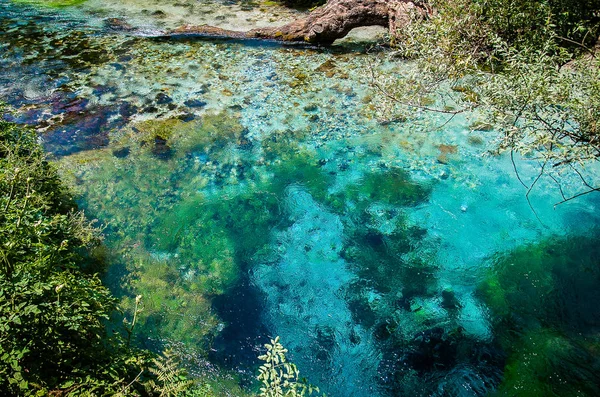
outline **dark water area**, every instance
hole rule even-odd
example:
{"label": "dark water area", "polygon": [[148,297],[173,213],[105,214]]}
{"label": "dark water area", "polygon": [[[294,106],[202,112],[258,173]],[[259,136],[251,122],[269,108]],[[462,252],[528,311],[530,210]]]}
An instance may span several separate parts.
{"label": "dark water area", "polygon": [[[264,298],[259,291],[251,285],[250,281],[247,277],[233,287],[225,294],[214,299],[213,307],[226,325],[214,341],[212,350],[209,355],[210,359],[232,370],[243,368],[256,368],[260,363],[257,357],[261,354],[257,346],[268,343],[271,336],[269,330],[261,321],[264,308]],[[254,371],[249,370],[241,373],[240,372],[242,384],[248,386],[254,383],[255,375]]]}
{"label": "dark water area", "polygon": [[[193,374],[227,373],[228,382],[252,390],[264,343],[278,335],[303,376],[331,396],[600,396],[600,243],[600,195],[590,194],[562,205],[557,179],[565,192],[575,194],[585,187],[577,175],[541,176],[529,195],[514,175],[515,166],[525,184],[533,183],[540,171],[536,160],[494,154],[497,132],[477,130],[478,113],[462,114],[449,121],[439,114],[416,112],[404,121],[379,123],[380,104],[366,74],[374,63],[380,73],[409,76],[411,65],[396,61],[375,62],[380,55],[365,52],[366,45],[357,40],[332,49],[290,48],[256,42],[165,40],[149,37],[160,28],[178,22],[179,3],[143,4],[130,0],[114,5],[91,0],[74,7],[50,8],[0,0],[0,99],[12,108],[4,117],[37,129],[44,146],[73,188],[86,215],[104,225],[109,269],[105,280],[130,314],[137,295],[143,295],[143,306],[135,342],[159,351],[171,345],[186,351]],[[253,6],[235,16],[238,4],[198,2],[197,6],[213,7],[215,22],[232,23],[256,17]],[[579,171],[592,182],[598,182],[598,165],[590,164]],[[121,7],[118,22],[112,7]],[[159,5],[165,16],[154,13]]]}

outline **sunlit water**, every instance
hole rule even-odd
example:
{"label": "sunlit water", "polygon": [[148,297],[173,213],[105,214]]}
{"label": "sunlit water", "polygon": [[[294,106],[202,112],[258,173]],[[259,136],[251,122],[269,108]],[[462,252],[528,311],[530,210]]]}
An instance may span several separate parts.
{"label": "sunlit water", "polygon": [[[495,132],[476,130],[477,114],[460,115],[447,123],[446,116],[415,111],[406,121],[380,124],[377,94],[368,85],[370,65],[400,75],[412,66],[398,62],[381,64],[355,40],[328,50],[282,47],[271,43],[157,40],[147,36],[185,21],[243,28],[290,19],[294,14],[274,7],[280,18],[271,20],[255,5],[123,2],[108,5],[96,0],[62,10],[0,1],[0,98],[18,110],[8,118],[35,126],[67,179],[73,182],[85,212],[106,226],[109,268],[106,280],[130,311],[133,297],[143,294],[144,308],[136,337],[140,344],[158,350],[175,345],[189,353],[191,371],[220,378],[224,394],[235,394],[233,383],[251,390],[262,345],[271,336],[279,335],[302,375],[332,396],[479,396],[497,391],[502,395],[600,395],[600,341],[598,214],[600,196],[592,194],[561,204],[560,188],[568,196],[586,189],[576,173],[540,178],[529,195],[516,176],[515,167],[524,183],[531,186],[541,169],[537,161],[494,154]],[[595,168],[581,174],[597,183]],[[118,12],[123,21],[108,20]]]}

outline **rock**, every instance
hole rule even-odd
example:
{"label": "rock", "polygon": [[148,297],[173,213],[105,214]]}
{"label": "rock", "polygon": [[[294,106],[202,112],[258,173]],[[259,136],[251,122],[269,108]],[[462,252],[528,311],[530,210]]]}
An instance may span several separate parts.
{"label": "rock", "polygon": [[440,153],[437,158],[438,162],[442,163],[443,164],[447,164],[449,160],[447,156],[455,154],[458,152],[457,147],[456,145],[450,145],[442,144],[438,146]]}
{"label": "rock", "polygon": [[128,119],[132,116],[138,112],[138,107],[128,102],[123,102],[119,107],[119,113],[124,119]]}
{"label": "rock", "polygon": [[335,76],[336,72],[336,66],[337,66],[333,60],[327,60],[314,70],[317,72],[321,72],[325,74],[328,78]]}
{"label": "rock", "polygon": [[144,113],[156,113],[158,112],[158,108],[155,106],[147,106],[141,111]]}
{"label": "rock", "polygon": [[120,31],[130,31],[134,30],[134,27],[122,19],[118,18],[109,18],[104,20],[104,24],[110,29]]}
{"label": "rock", "polygon": [[151,150],[152,154],[153,154],[158,158],[163,160],[167,160],[171,158],[173,154],[171,147],[167,144],[167,140],[158,135],[154,139],[154,144]]}
{"label": "rock", "polygon": [[484,141],[483,138],[480,137],[475,135],[469,135],[468,140],[468,141],[471,145],[478,146],[483,145]]}
{"label": "rock", "polygon": [[202,101],[198,99],[189,99],[184,102],[184,105],[191,108],[198,108],[206,106],[208,104],[204,101]]}
{"label": "rock", "polygon": [[113,149],[112,153],[113,155],[114,156],[118,158],[126,158],[130,153],[130,149],[127,145],[127,147],[125,147],[117,149]]}
{"label": "rock", "polygon": [[478,121],[470,125],[470,129],[473,131],[482,131],[486,132],[491,131],[493,130],[493,126],[489,123],[481,121]]}
{"label": "rock", "polygon": [[178,116],[177,117],[178,119],[182,121],[187,122],[191,121],[195,119],[195,115],[190,113],[185,113]]}
{"label": "rock", "polygon": [[155,98],[157,104],[161,105],[164,104],[168,104],[173,102],[172,98],[170,97],[166,94],[162,92],[161,92],[157,94]]}

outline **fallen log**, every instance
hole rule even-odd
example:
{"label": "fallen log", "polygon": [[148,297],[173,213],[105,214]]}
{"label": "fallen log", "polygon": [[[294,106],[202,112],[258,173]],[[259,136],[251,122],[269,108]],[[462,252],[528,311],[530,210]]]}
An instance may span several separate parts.
{"label": "fallen log", "polygon": [[394,36],[412,21],[415,15],[420,16],[427,14],[427,9],[416,1],[404,0],[329,0],[326,4],[309,13],[305,18],[301,18],[290,23],[279,27],[259,28],[244,32],[224,29],[208,25],[201,25],[197,26],[187,25],[165,32],[160,37],[200,36],[239,39],[266,39],[292,43],[302,43],[326,45],[331,45],[335,40],[345,37],[353,28],[368,26],[383,26],[389,29],[390,35]]}

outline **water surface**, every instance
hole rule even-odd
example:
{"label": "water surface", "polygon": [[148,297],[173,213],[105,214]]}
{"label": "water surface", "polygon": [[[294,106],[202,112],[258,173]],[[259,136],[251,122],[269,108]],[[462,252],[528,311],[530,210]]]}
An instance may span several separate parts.
{"label": "water surface", "polygon": [[[158,350],[173,345],[187,352],[193,372],[219,378],[224,394],[236,395],[235,384],[252,390],[258,355],[267,338],[278,334],[303,375],[331,396],[401,396],[558,395],[599,395],[599,294],[598,195],[588,195],[561,205],[557,180],[568,195],[585,188],[576,173],[540,178],[528,197],[513,168],[528,186],[539,176],[539,162],[495,153],[496,132],[478,129],[479,114],[462,114],[449,121],[446,115],[414,111],[401,121],[381,123],[381,105],[369,82],[369,68],[402,76],[412,67],[409,63],[383,61],[355,39],[329,49],[290,48],[264,42],[168,41],[147,37],[156,30],[178,25],[183,19],[242,27],[276,23],[295,14],[277,8],[277,20],[253,4],[143,2],[129,1],[109,5],[97,0],[62,9],[0,0],[0,98],[18,110],[11,118],[37,127],[42,141],[78,193],[81,207],[105,226],[109,270],[106,280],[129,311],[136,294],[143,294],[144,308],[136,337],[138,344]],[[580,171],[597,182],[597,166]]]}

